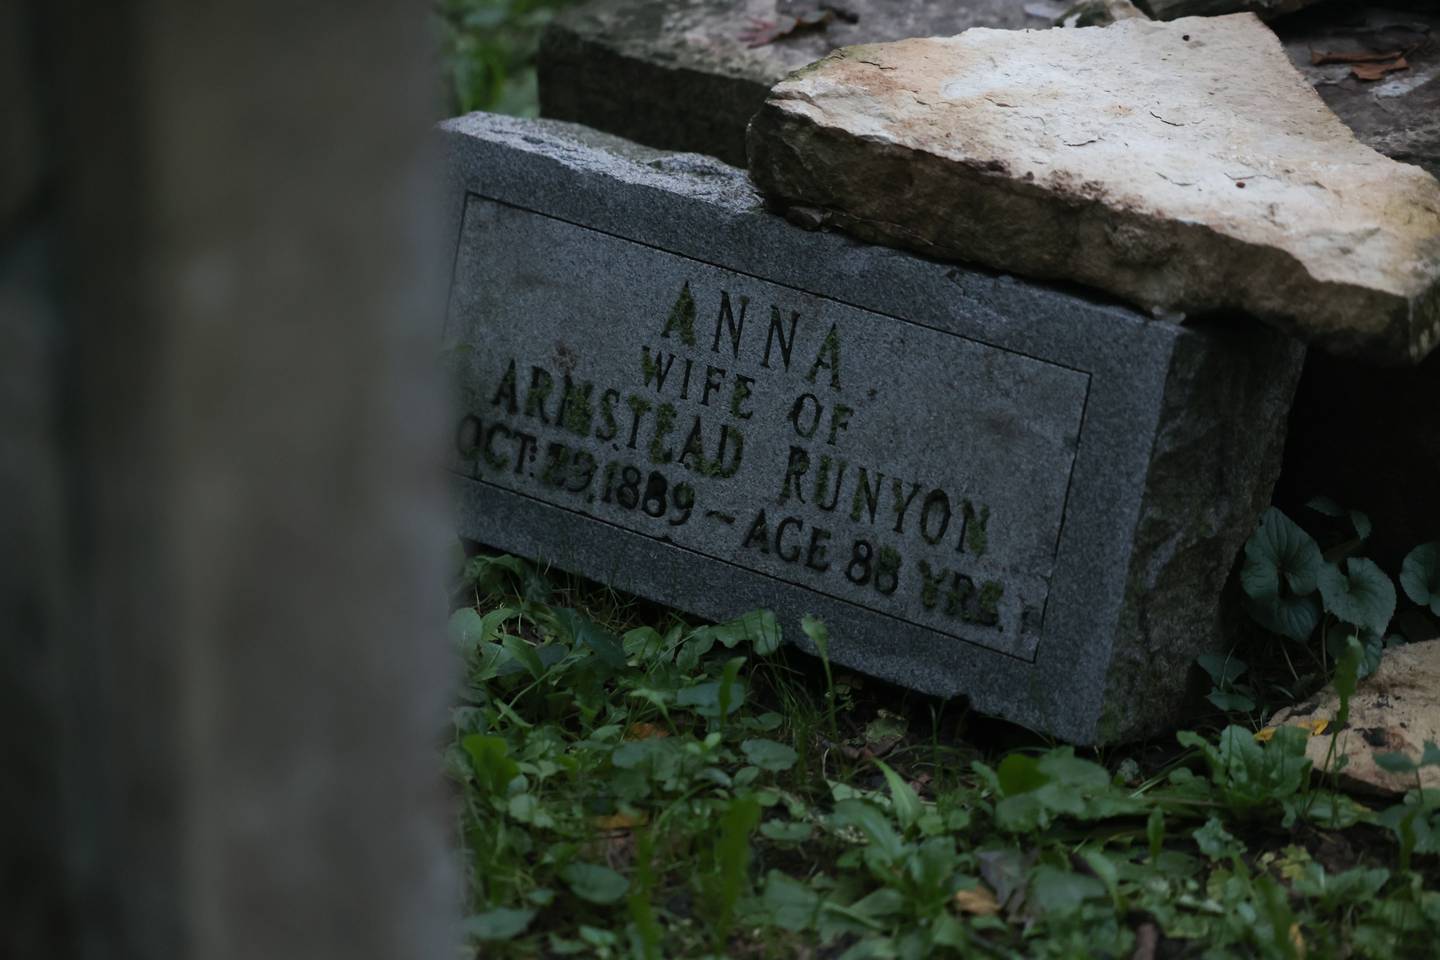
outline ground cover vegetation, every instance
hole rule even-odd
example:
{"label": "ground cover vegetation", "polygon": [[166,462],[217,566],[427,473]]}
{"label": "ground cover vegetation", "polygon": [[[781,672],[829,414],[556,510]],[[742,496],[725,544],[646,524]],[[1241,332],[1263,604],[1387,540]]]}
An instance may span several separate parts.
{"label": "ground cover vegetation", "polygon": [[[1241,579],[1257,630],[1243,665],[1238,654],[1207,659],[1214,719],[1169,741],[1115,751],[1079,751],[840,670],[828,661],[828,625],[806,619],[803,629],[818,658],[783,647],[776,619],[764,611],[710,626],[507,556],[476,555],[463,562],[450,629],[467,674],[446,763],[460,791],[471,900],[466,936],[484,956],[715,957],[922,957],[934,955],[1068,957],[1429,957],[1440,934],[1440,798],[1417,787],[1399,802],[1368,805],[1331,787],[1336,758],[1317,770],[1305,756],[1307,739],[1343,730],[1349,693],[1383,652],[1401,595],[1430,628],[1440,603],[1440,547],[1426,544],[1406,558],[1398,595],[1390,578],[1360,556],[1368,530],[1364,517],[1319,500],[1309,512],[1341,532],[1327,549],[1278,510],[1267,513],[1247,548]],[[1342,693],[1341,711],[1308,727],[1263,728],[1268,712],[1327,680]],[[1414,760],[1393,755],[1388,768],[1414,772]],[[1440,763],[1440,748],[1428,744],[1420,763]]]}
{"label": "ground cover vegetation", "polygon": [[[1110,751],[1079,751],[837,668],[827,660],[828,626],[808,619],[803,629],[818,658],[781,646],[778,623],[764,610],[714,626],[506,556],[475,555],[458,563],[450,634],[464,661],[464,682],[444,760],[457,789],[469,894],[468,945],[484,957],[1058,957],[1433,957],[1440,932],[1440,799],[1417,787],[1398,802],[1366,803],[1334,790],[1331,776],[1345,760],[1332,752],[1318,770],[1306,757],[1307,741],[1343,730],[1348,695],[1392,645],[1440,635],[1440,543],[1416,547],[1393,578],[1365,556],[1369,518],[1321,498],[1291,517],[1269,510],[1246,547],[1239,583],[1255,628],[1226,653],[1201,657],[1213,713],[1171,740]],[[570,0],[439,0],[436,6],[450,109],[535,114],[534,52],[544,23]],[[1330,682],[1342,693],[1340,711],[1305,728],[1264,726],[1271,713]],[[1384,767],[1415,774],[1416,759],[1390,755]],[[1427,745],[1419,764],[1440,764],[1440,747]]]}
{"label": "ground cover vegetation", "polygon": [[437,0],[433,8],[441,45],[441,68],[450,112],[457,115],[481,109],[523,116],[538,115],[535,56],[543,27],[558,10],[574,4],[578,0]]}

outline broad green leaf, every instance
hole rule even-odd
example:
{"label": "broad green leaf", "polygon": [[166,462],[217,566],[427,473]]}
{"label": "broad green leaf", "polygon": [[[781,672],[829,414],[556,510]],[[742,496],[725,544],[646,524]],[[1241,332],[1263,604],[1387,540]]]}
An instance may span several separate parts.
{"label": "broad green leaf", "polygon": [[546,669],[534,646],[518,636],[508,635],[502,638],[502,646],[535,680],[544,675]]}
{"label": "broad green leaf", "polygon": [[1379,634],[1365,634],[1361,644],[1363,651],[1356,679],[1364,679],[1374,674],[1379,668],[1386,646],[1384,641]]}
{"label": "broad green leaf", "polygon": [[525,931],[536,913],[535,909],[516,909],[499,907],[468,917],[464,924],[464,932],[470,938],[482,941],[499,941],[512,939]]}
{"label": "broad green leaf", "polygon": [[583,942],[599,951],[603,951],[605,955],[609,954],[610,949],[617,945],[619,938],[615,932],[583,924],[578,929],[579,937]]}
{"label": "broad green leaf", "polygon": [[1335,874],[1328,873],[1321,864],[1309,862],[1292,881],[1295,891],[1303,896],[1320,900],[1322,909],[1333,910],[1349,904],[1363,904],[1365,900],[1378,894],[1390,877],[1390,871],[1384,868],[1368,868],[1358,867]]}
{"label": "broad green leaf", "polygon": [[1364,541],[1368,539],[1373,530],[1373,525],[1368,515],[1358,510],[1352,510],[1348,513],[1358,540]]}
{"label": "broad green leaf", "polygon": [[1206,653],[1199,655],[1196,659],[1197,664],[1203,668],[1216,685],[1223,686],[1234,682],[1247,671],[1247,666],[1244,662],[1233,656]]}
{"label": "broad green leaf", "polygon": [[828,660],[829,638],[829,633],[824,623],[812,616],[806,615],[801,620],[802,630],[815,646],[820,657]]}
{"label": "broad green leaf", "polygon": [[1303,641],[1311,636],[1322,620],[1323,612],[1319,596],[1313,593],[1303,596],[1292,596],[1280,595],[1258,598],[1246,597],[1244,602],[1246,610],[1257,623],[1269,632],[1295,640]]}
{"label": "broad green leaf", "polygon": [[1246,598],[1246,608],[1260,625],[1271,632],[1297,640],[1307,639],[1321,620],[1321,608],[1318,599],[1312,596],[1316,589],[1316,578],[1323,560],[1319,547],[1312,538],[1273,506],[1266,510],[1257,529],[1245,546],[1245,562],[1241,572],[1241,585]]}
{"label": "broad green leaf", "polygon": [[954,917],[947,913],[942,913],[935,918],[931,926],[931,939],[936,945],[946,946],[959,950],[968,945],[969,938],[966,934],[964,925]]}
{"label": "broad green leaf", "polygon": [[760,825],[759,832],[764,836],[777,842],[792,843],[804,842],[813,834],[813,826],[808,823],[772,819],[764,822]]}
{"label": "broad green leaf", "polygon": [[1393,582],[1374,562],[1366,558],[1353,557],[1346,560],[1344,571],[1336,564],[1323,564],[1318,577],[1319,588],[1327,610],[1339,619],[1347,623],[1365,628],[1382,636],[1394,613],[1396,602],[1396,593]]}
{"label": "broad green leaf", "polygon": [[717,703],[718,715],[722,721],[737,709],[743,699],[743,691],[737,697],[738,677],[739,671],[745,661],[745,657],[736,657],[726,661],[717,690]]}
{"label": "broad green leaf", "polygon": [[1245,546],[1245,563],[1240,577],[1245,594],[1254,600],[1280,596],[1283,588],[1296,597],[1313,593],[1317,585],[1316,580],[1322,561],[1321,551],[1313,538],[1275,507],[1266,510],[1257,529]]}
{"label": "broad green leaf", "polygon": [[810,888],[777,870],[771,870],[767,876],[763,900],[777,926],[795,933],[813,926],[822,901],[820,895]]}
{"label": "broad green leaf", "polygon": [[484,637],[484,622],[481,616],[475,609],[467,607],[455,611],[448,620],[448,632],[452,641],[458,649],[467,654],[475,650]]}
{"label": "broad green leaf", "polygon": [[571,863],[561,871],[561,877],[568,883],[575,894],[585,900],[602,905],[614,904],[624,897],[629,887],[629,881],[619,873],[605,866],[585,863]]}
{"label": "broad green leaf", "polygon": [[[1327,640],[1327,651],[1336,661],[1338,671],[1342,659],[1347,655],[1350,643],[1354,642],[1359,648],[1355,679],[1360,680],[1372,675],[1379,667],[1386,645],[1379,635],[1365,628],[1332,630]],[[1342,696],[1342,706],[1345,701]]]}
{"label": "broad green leaf", "polygon": [[904,845],[882,811],[864,800],[844,800],[836,803],[832,819],[837,825],[852,827],[862,832],[889,862],[897,862],[903,855]]}
{"label": "broad green leaf", "polygon": [[1003,758],[996,772],[1000,789],[1005,796],[1014,796],[1035,790],[1049,782],[1050,778],[1039,769],[1038,761],[1034,757],[1019,753],[1013,753]]}
{"label": "broad green leaf", "polygon": [[766,608],[753,613],[751,640],[754,652],[760,656],[770,656],[778,651],[782,640],[782,633],[774,613]]}
{"label": "broad green leaf", "polygon": [[635,769],[654,763],[661,755],[670,753],[674,750],[668,738],[648,738],[642,740],[626,741],[615,748],[611,756],[613,766],[623,769]]}
{"label": "broad green leaf", "polygon": [[508,755],[508,746],[503,738],[478,734],[471,734],[461,739],[461,746],[470,758],[471,768],[480,787],[487,793],[503,794],[510,783],[520,772],[518,766]]}
{"label": "broad green leaf", "polygon": [[1432,613],[1440,616],[1440,542],[1430,542],[1416,547],[1404,558],[1400,578],[1401,584],[1407,596],[1415,603],[1429,608]]}
{"label": "broad green leaf", "polygon": [[1062,870],[1047,864],[1041,864],[1034,869],[1031,875],[1028,902],[1046,913],[1063,914],[1074,912],[1085,900],[1105,897],[1107,893],[1105,885],[1099,880],[1090,876]]}
{"label": "broad green leaf", "polygon": [[742,742],[741,748],[749,762],[762,769],[777,772],[786,770],[793,766],[797,759],[797,752],[789,746],[767,739],[749,739]]}
{"label": "broad green leaf", "polygon": [[1096,763],[1074,756],[1074,747],[1061,747],[1052,750],[1041,756],[1036,763],[1038,771],[1058,784],[1062,784],[1075,788],[1103,789],[1110,784],[1110,774],[1105,768]]}
{"label": "broad green leaf", "polygon": [[960,863],[953,837],[937,837],[927,838],[909,859],[906,868],[916,890],[923,896],[937,900],[944,900],[953,894],[956,871]]}
{"label": "broad green leaf", "polygon": [[1296,794],[1305,782],[1311,765],[1305,754],[1309,733],[1304,728],[1290,726],[1280,726],[1267,744],[1256,743],[1252,733],[1244,727],[1232,725],[1222,731],[1217,746],[1191,730],[1177,733],[1177,741],[1183,746],[1195,747],[1201,752],[1210,767],[1212,780],[1229,806],[1241,813],[1272,804]]}
{"label": "broad green leaf", "polygon": [[666,649],[665,638],[653,627],[641,626],[626,632],[620,640],[625,655],[646,661],[653,660]]}
{"label": "broad green leaf", "polygon": [[1201,827],[1192,832],[1192,836],[1201,852],[1208,858],[1218,860],[1240,855],[1244,852],[1244,845],[1232,835],[1227,832],[1219,820],[1212,817]]}
{"label": "broad green leaf", "polygon": [[626,663],[626,654],[619,641],[610,633],[602,628],[587,617],[570,608],[555,608],[553,612],[555,619],[563,634],[567,634],[576,643],[586,646],[599,656],[608,665],[616,668],[623,667]]}
{"label": "broad green leaf", "polygon": [[905,896],[899,891],[890,887],[882,887],[849,905],[849,909],[855,913],[868,918],[879,919],[901,913],[906,907]]}
{"label": "broad green leaf", "polygon": [[1316,496],[1306,502],[1305,506],[1319,513],[1332,518],[1341,518],[1345,512],[1338,502],[1328,496]]}
{"label": "broad green leaf", "polygon": [[472,557],[466,562],[462,575],[462,579],[466,585],[474,584],[496,571],[505,571],[521,577],[526,576],[527,568],[523,560],[510,555],[488,556],[483,554]]}
{"label": "broad green leaf", "polygon": [[918,821],[923,812],[923,807],[913,788],[897,772],[878,759],[874,762],[879,766],[886,779],[891,793],[892,805],[897,820],[904,829],[908,830]]}
{"label": "broad green leaf", "polygon": [[714,634],[703,628],[687,638],[681,646],[676,656],[676,664],[679,669],[687,673],[694,671],[699,665],[701,659],[713,648],[716,641]]}
{"label": "broad green leaf", "polygon": [[701,628],[693,636],[704,636],[719,642],[727,648],[733,648],[741,642],[749,642],[757,655],[768,656],[779,648],[781,637],[779,626],[773,611],[761,609],[753,611],[728,622]]}
{"label": "broad green leaf", "polygon": [[761,814],[760,804],[751,796],[745,795],[732,798],[720,818],[720,830],[715,842],[714,852],[717,869],[713,890],[717,897],[722,927],[727,927],[737,901],[748,885],[748,867],[750,860],[750,837],[759,821]]}
{"label": "broad green leaf", "polygon": [[875,719],[871,720],[865,727],[864,734],[867,743],[874,744],[878,742],[903,738],[908,732],[909,724],[906,718],[882,708]]}
{"label": "broad green leaf", "polygon": [[1123,909],[1122,898],[1119,887],[1120,878],[1118,870],[1114,862],[1107,857],[1100,849],[1088,848],[1081,851],[1080,856],[1095,875],[1105,886],[1107,892],[1117,910]]}
{"label": "broad green leaf", "polygon": [[1147,819],[1146,830],[1147,842],[1149,855],[1152,861],[1158,859],[1162,851],[1166,832],[1164,810],[1158,805],[1152,809]]}
{"label": "broad green leaf", "polygon": [[523,793],[511,798],[509,807],[510,813],[518,819],[540,829],[550,829],[556,826],[557,822],[551,813],[534,794]]}
{"label": "broad green leaf", "polygon": [[1398,752],[1376,753],[1373,758],[1376,765],[1386,772],[1398,775],[1404,775],[1413,774],[1419,767],[1406,753]]}
{"label": "broad green leaf", "polygon": [[1353,636],[1346,639],[1345,647],[1337,660],[1335,674],[1333,682],[1340,702],[1339,710],[1335,719],[1337,729],[1348,723],[1350,701],[1357,687],[1364,650],[1358,640]]}
{"label": "broad green leaf", "polygon": [[1219,710],[1227,712],[1248,712],[1254,710],[1256,705],[1254,700],[1250,696],[1234,690],[1216,690],[1210,692],[1206,699]]}
{"label": "broad green leaf", "polygon": [[[676,694],[675,702],[677,706],[692,708],[699,715],[707,717],[717,717],[721,715],[721,684],[717,681],[710,681],[681,689]],[[729,684],[728,711],[733,712],[743,700],[745,693],[745,684],[737,679]]]}

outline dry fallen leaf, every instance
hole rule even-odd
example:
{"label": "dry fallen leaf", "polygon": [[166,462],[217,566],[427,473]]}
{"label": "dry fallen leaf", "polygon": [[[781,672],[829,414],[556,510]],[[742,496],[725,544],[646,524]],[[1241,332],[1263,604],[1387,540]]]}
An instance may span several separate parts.
{"label": "dry fallen leaf", "polygon": [[1306,943],[1301,932],[1298,922],[1292,924],[1289,929],[1289,937],[1295,949],[1295,957],[1303,959],[1307,953]]}
{"label": "dry fallen leaf", "polygon": [[980,885],[975,888],[957,891],[953,898],[955,907],[963,913],[982,916],[990,916],[999,912],[1000,907],[994,894],[986,886]]}
{"label": "dry fallen leaf", "polygon": [[1409,69],[1408,63],[1403,56],[1393,61],[1382,63],[1372,63],[1356,64],[1352,66],[1351,72],[1359,81],[1376,81],[1382,79],[1387,73]]}
{"label": "dry fallen leaf", "polygon": [[647,818],[643,813],[633,814],[627,814],[622,812],[606,816],[597,816],[594,820],[596,827],[603,831],[630,830],[647,822]]}
{"label": "dry fallen leaf", "polygon": [[1350,52],[1318,51],[1311,50],[1311,65],[1321,65],[1347,63],[1360,63],[1392,61],[1404,56],[1407,51],[1396,50],[1381,52],[1366,51]]}
{"label": "dry fallen leaf", "polygon": [[[1325,734],[1330,722],[1328,719],[1319,719],[1292,725],[1308,730],[1311,737],[1317,737]],[[1268,726],[1254,733],[1253,737],[1257,742],[1264,743],[1269,742],[1274,736],[1278,728],[1274,726]]]}
{"label": "dry fallen leaf", "polygon": [[639,740],[655,738],[661,738],[669,736],[668,731],[657,725],[646,722],[632,723],[626,730],[625,739],[630,740]]}

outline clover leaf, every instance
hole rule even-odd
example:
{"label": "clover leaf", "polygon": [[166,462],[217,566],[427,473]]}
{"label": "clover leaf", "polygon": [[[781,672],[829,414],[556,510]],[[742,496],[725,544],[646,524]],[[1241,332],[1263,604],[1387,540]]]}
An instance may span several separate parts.
{"label": "clover leaf", "polygon": [[1428,606],[1431,612],[1440,615],[1440,542],[1430,542],[1416,547],[1404,559],[1400,576],[1400,582],[1407,596],[1414,602],[1423,606]]}
{"label": "clover leaf", "polygon": [[1340,620],[1382,636],[1395,611],[1396,593],[1393,581],[1370,559],[1356,557],[1346,560],[1344,569],[1335,564],[1325,564],[1318,575],[1318,585],[1327,610]]}

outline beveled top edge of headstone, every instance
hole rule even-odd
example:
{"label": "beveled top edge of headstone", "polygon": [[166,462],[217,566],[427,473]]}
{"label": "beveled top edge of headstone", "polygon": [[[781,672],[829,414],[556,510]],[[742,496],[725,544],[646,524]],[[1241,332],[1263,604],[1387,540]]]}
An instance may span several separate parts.
{"label": "beveled top edge of headstone", "polygon": [[576,123],[556,120],[523,118],[483,112],[476,112],[442,121],[437,126],[442,131],[468,136],[554,161],[570,169],[604,176],[626,184],[655,188],[692,197],[737,213],[763,211],[764,203],[745,171],[709,156],[653,148]]}

